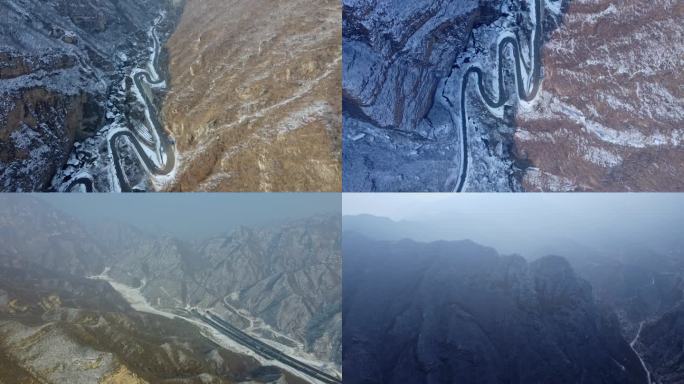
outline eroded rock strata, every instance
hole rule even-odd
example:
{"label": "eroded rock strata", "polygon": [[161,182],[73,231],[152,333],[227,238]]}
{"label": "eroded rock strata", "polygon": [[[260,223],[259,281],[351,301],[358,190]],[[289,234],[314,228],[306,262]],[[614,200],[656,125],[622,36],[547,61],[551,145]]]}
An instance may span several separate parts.
{"label": "eroded rock strata", "polygon": [[[462,135],[459,116],[460,85],[466,70],[472,65],[482,66],[488,84],[496,81],[497,38],[504,32],[512,32],[520,42],[524,56],[528,53],[535,23],[534,2],[484,1],[424,1],[396,6],[390,1],[369,2],[350,0],[344,2],[343,16],[344,62],[343,97],[344,129],[344,191],[450,191],[455,189],[462,167],[466,166],[471,190],[501,190],[520,189],[513,172],[511,119],[516,100],[512,96],[502,108],[503,116],[490,116],[487,109],[476,102],[470,109],[481,125],[469,127],[470,137]],[[464,164],[463,140],[468,145],[471,167]],[[547,17],[540,14],[544,23],[555,19],[556,14]],[[512,84],[510,75],[505,78],[508,87]]]}
{"label": "eroded rock strata", "polygon": [[[622,1],[617,3],[599,0],[564,1],[543,0],[537,13],[537,2],[483,1],[460,2],[424,1],[398,6],[389,1],[370,2],[352,0],[344,1],[344,141],[344,191],[678,191],[682,189],[682,104],[681,73],[682,60],[681,31],[682,4],[676,1]],[[519,49],[496,47],[508,35],[519,43]],[[475,75],[466,76],[473,67],[482,71],[481,90],[477,89]],[[535,36],[542,36],[540,55],[529,55],[535,51]],[[522,98],[519,90],[532,91],[539,82],[538,92]],[[516,61],[521,68],[521,80],[516,81]],[[488,103],[486,99],[497,100],[504,91],[502,103]],[[539,69],[539,77],[529,75]]]}

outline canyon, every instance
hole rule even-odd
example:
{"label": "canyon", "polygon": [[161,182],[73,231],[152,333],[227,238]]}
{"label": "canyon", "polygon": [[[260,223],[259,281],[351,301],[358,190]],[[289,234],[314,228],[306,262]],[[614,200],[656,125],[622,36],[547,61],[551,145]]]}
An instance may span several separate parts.
{"label": "canyon", "polygon": [[3,17],[0,23],[1,44],[0,49],[0,87],[2,94],[0,118],[0,188],[4,191],[34,191],[59,190],[85,168],[92,168],[90,176],[104,190],[113,188],[105,173],[109,162],[105,141],[108,124],[125,104],[125,92],[117,87],[135,66],[147,58],[148,28],[162,9],[175,10],[178,2],[148,0],[141,2],[90,1],[77,4],[69,1],[8,1],[0,5]]}

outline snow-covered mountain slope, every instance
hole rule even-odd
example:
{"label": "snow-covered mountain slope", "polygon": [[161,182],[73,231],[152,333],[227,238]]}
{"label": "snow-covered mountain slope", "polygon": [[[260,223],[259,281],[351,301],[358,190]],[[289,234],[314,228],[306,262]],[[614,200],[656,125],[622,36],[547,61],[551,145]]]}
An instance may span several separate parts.
{"label": "snow-covered mountain slope", "polygon": [[[547,10],[548,6],[556,7],[559,1],[424,1],[398,4],[391,1],[368,2],[349,0],[344,2],[343,43],[344,78],[343,105],[344,128],[343,145],[344,191],[442,191],[463,190],[465,184],[470,191],[503,191],[520,189],[515,172],[517,165],[511,153],[513,132],[511,115],[518,98],[511,70],[515,61],[523,64],[522,81],[532,83],[538,80],[539,69],[533,54],[533,44],[543,38],[537,27],[553,27],[558,15]],[[477,96],[471,70],[476,67],[483,75],[482,85],[488,94],[498,98],[497,74],[500,67],[504,70],[502,104],[488,108]],[[502,49],[498,45],[506,38],[515,41],[517,57],[508,53],[513,44],[505,43]],[[466,106],[468,110],[465,126],[460,122]],[[498,61],[500,49],[504,60]]]}
{"label": "snow-covered mountain slope", "polygon": [[646,1],[638,0],[607,1],[602,0],[569,1],[558,29],[551,34],[543,49],[544,75],[542,94],[535,102],[517,111],[515,141],[516,155],[530,162],[522,180],[526,190],[641,191],[681,191],[684,187],[684,94],[682,68],[684,62],[683,28],[684,6],[681,1],[671,0]]}
{"label": "snow-covered mountain slope", "polygon": [[251,356],[230,351],[205,338],[197,327],[186,322],[136,311],[107,283],[43,268],[20,257],[10,259],[0,256],[0,381],[9,384],[59,384],[63,383],[88,384],[202,383],[230,384],[241,383],[302,384],[306,382],[274,366],[265,366]]}
{"label": "snow-covered mountain slope", "polygon": [[130,247],[117,246],[111,250],[114,255],[108,275],[132,287],[142,286],[141,292],[152,305],[166,309],[192,307],[209,309],[256,336],[278,343],[280,347],[322,362],[330,362],[339,367],[341,363],[341,257],[339,249],[340,217],[326,215],[260,228],[240,228],[225,235],[193,243],[185,243],[172,238],[142,239],[126,235],[127,241],[133,240]]}

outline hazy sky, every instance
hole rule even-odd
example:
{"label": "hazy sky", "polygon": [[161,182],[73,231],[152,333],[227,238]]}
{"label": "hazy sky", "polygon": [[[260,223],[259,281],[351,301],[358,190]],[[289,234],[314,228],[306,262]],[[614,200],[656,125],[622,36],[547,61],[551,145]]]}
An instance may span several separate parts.
{"label": "hazy sky", "polygon": [[339,194],[327,193],[150,193],[148,194],[39,194],[39,198],[68,213],[87,222],[95,220],[113,220],[134,225],[141,229],[170,234],[187,239],[225,233],[240,224],[249,226],[310,216],[321,213],[339,213],[341,208],[341,198]]}
{"label": "hazy sky", "polygon": [[391,218],[396,221],[421,222],[419,228],[424,236],[447,239],[470,238],[499,248],[504,252],[524,252],[549,239],[565,238],[583,241],[597,241],[602,238],[624,238],[653,243],[681,239],[684,232],[684,194],[621,194],[599,193],[549,194],[528,193],[522,194],[499,193],[484,194],[344,194],[343,199],[343,215],[369,214]]}

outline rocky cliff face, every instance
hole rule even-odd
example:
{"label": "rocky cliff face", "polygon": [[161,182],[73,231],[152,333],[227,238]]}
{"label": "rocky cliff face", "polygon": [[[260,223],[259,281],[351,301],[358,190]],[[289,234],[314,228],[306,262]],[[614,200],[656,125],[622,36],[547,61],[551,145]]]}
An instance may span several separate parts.
{"label": "rocky cliff face", "polygon": [[684,306],[684,256],[679,249],[662,254],[635,246],[617,250],[613,255],[601,257],[591,256],[585,259],[576,256],[571,259],[579,274],[591,282],[595,296],[614,311],[618,316],[623,334],[627,340],[631,341],[635,350],[641,357],[650,373],[652,381],[658,383],[676,383],[684,379],[682,347],[684,340],[683,310]]}
{"label": "rocky cliff face", "polygon": [[176,182],[168,189],[179,190],[277,191],[281,190],[339,191],[341,181],[340,152],[340,10],[338,1],[328,0],[313,3],[302,0],[280,1],[188,0],[179,26],[168,42],[170,81],[170,90],[164,105],[163,115],[168,127],[174,134],[182,161]]}
{"label": "rocky cliff face", "polygon": [[652,380],[657,383],[668,384],[681,383],[684,379],[684,301],[680,305],[669,311],[656,321],[644,325],[635,346],[643,357],[651,372]]}
{"label": "rocky cliff face", "polygon": [[[124,69],[131,64],[124,52],[137,52],[146,40],[145,30],[167,0],[122,1],[104,0],[73,1],[59,0],[42,1],[36,0],[22,1],[11,0],[0,3],[0,89],[0,191],[33,191],[51,189],[53,175],[66,164],[76,141],[84,141],[100,129],[104,121],[108,93],[116,83],[122,80]],[[94,155],[84,152],[73,156],[78,159]]]}
{"label": "rocky cliff face", "polygon": [[[581,1],[541,0],[541,21],[534,20],[534,2],[488,1],[457,2],[423,1],[397,6],[391,1],[372,2],[352,0],[344,1],[344,189],[351,191],[451,191],[467,176],[466,190],[621,191],[678,191],[682,189],[682,116],[681,63],[682,5],[676,1]],[[542,25],[541,91],[526,101],[515,96],[514,61],[521,63],[523,77],[519,84],[527,83],[529,42],[536,25]],[[486,106],[472,76],[463,98],[460,91],[466,71],[473,66],[482,69],[481,85],[493,99],[498,98],[498,77],[503,78],[504,104],[499,106]],[[510,47],[503,51],[503,65],[497,62],[497,44],[505,34],[519,41],[522,60],[514,60]],[[464,114],[467,128],[460,131]]]}
{"label": "rocky cliff face", "polygon": [[679,191],[683,189],[684,156],[682,149],[684,110],[682,83],[682,25],[680,21],[684,14],[684,6],[678,1],[647,1],[631,0],[615,2],[599,0],[569,1],[560,27],[551,34],[543,49],[544,77],[542,92],[538,100],[517,112],[515,143],[517,157],[528,159],[532,166],[524,173],[523,186],[527,190],[636,191]]}
{"label": "rocky cliff face", "polygon": [[603,311],[595,302],[589,284],[578,277],[564,258],[550,256],[529,264],[519,256],[501,257],[492,249],[469,242],[416,243],[412,241],[386,242],[372,240],[347,232],[343,242],[344,264],[344,308],[345,380],[354,383],[406,382],[421,383],[456,381],[466,383],[543,383],[547,382],[566,383],[644,383],[647,377],[636,355],[622,336],[617,318]]}
{"label": "rocky cliff face", "polygon": [[500,15],[496,1],[458,1],[426,0],[398,5],[391,1],[344,0],[343,5],[343,46],[344,160],[344,189],[352,191],[383,190],[387,191],[424,190],[441,190],[447,174],[454,166],[453,159],[457,152],[456,142],[453,138],[458,127],[447,126],[450,112],[443,110],[434,122],[427,117],[435,102],[437,87],[449,74],[457,56],[464,51],[474,27],[480,24],[494,22]]}

